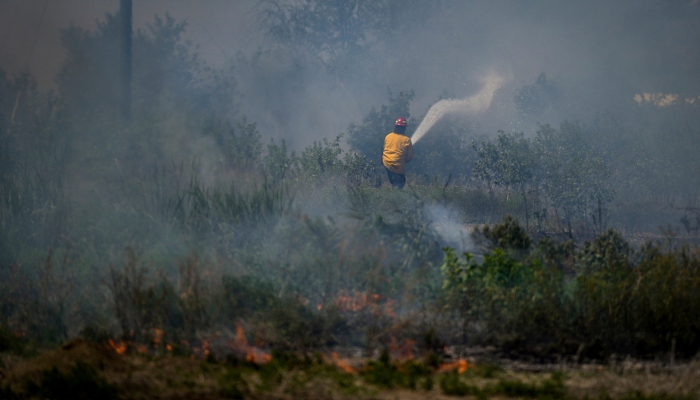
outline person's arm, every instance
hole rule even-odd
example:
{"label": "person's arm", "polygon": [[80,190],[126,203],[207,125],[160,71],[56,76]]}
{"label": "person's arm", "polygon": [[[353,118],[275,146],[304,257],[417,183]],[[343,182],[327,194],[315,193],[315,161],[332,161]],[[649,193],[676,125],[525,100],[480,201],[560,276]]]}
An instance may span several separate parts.
{"label": "person's arm", "polygon": [[409,137],[407,148],[405,160],[406,163],[410,162],[412,160],[414,153],[413,146],[411,141]]}

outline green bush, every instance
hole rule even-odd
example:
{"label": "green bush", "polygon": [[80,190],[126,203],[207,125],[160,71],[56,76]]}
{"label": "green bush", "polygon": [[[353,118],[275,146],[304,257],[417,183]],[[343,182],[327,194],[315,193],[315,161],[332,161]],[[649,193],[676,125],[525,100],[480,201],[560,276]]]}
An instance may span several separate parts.
{"label": "green bush", "polygon": [[470,385],[462,381],[457,371],[452,371],[444,374],[441,378],[439,384],[442,391],[445,395],[461,396],[472,395],[480,398],[484,397],[482,390],[476,386]]}
{"label": "green bush", "polygon": [[361,373],[363,379],[368,383],[387,388],[392,388],[397,386],[415,390],[419,379],[423,378],[428,379],[432,371],[421,363],[414,361],[410,361],[400,364],[391,362],[388,351],[385,349],[381,354],[378,361],[369,361]]}
{"label": "green bush", "polygon": [[532,383],[526,383],[515,380],[509,380],[501,379],[494,385],[487,388],[486,391],[492,395],[504,395],[508,397],[547,399],[565,399],[566,393],[562,375],[558,373],[554,373],[540,384]]}
{"label": "green bush", "polygon": [[635,251],[616,231],[606,231],[574,253],[570,244],[541,239],[535,247],[523,247],[525,235],[514,220],[508,218],[505,224],[481,230],[493,249],[483,254],[481,261],[467,252],[459,258],[452,249],[446,248],[442,268],[444,279],[443,287],[446,304],[460,315],[466,337],[470,341],[491,343],[515,354],[528,353],[544,356],[554,353],[570,354],[584,352],[587,357],[605,358],[612,353],[645,356],[667,352],[672,348],[679,356],[690,357],[700,348],[700,327],[693,315],[700,311],[700,303],[695,295],[700,285],[700,256],[684,247],[664,254],[658,246],[650,245]]}

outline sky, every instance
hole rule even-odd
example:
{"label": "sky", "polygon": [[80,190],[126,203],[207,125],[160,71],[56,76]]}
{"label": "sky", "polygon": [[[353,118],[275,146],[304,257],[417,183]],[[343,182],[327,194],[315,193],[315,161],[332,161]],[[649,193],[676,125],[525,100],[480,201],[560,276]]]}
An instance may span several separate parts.
{"label": "sky", "polygon": [[[532,83],[541,72],[559,83],[566,93],[570,107],[556,115],[542,116],[552,120],[577,117],[584,112],[591,114],[608,109],[622,109],[649,104],[659,107],[679,106],[700,99],[700,5],[698,0],[620,0],[452,1],[444,0],[431,12],[392,24],[398,32],[396,42],[382,43],[390,72],[367,77],[373,90],[362,93],[348,89],[346,94],[329,93],[311,77],[301,84],[305,89],[288,103],[294,117],[281,117],[265,110],[266,98],[255,99],[254,85],[242,81],[241,89],[250,101],[250,109],[244,110],[264,132],[308,132],[303,143],[339,132],[352,122],[359,122],[370,107],[381,105],[387,91],[415,90],[412,114],[421,116],[445,93],[457,98],[465,98],[479,91],[479,79],[493,70],[510,79],[496,94],[490,112],[483,115],[485,129],[525,130],[531,128],[534,121],[523,121],[513,116],[513,95],[518,88]],[[119,0],[0,0],[0,67],[13,75],[28,70],[35,76],[41,88],[50,88],[65,55],[61,47],[60,30],[71,25],[91,29],[108,13],[115,13],[119,7]],[[249,55],[266,45],[266,30],[257,7],[259,0],[216,1],[154,0],[133,0],[134,29],[144,29],[154,16],[168,14],[187,23],[185,38],[191,41],[202,58],[213,68],[223,68],[231,64],[237,54]],[[567,115],[573,108],[580,114]]]}

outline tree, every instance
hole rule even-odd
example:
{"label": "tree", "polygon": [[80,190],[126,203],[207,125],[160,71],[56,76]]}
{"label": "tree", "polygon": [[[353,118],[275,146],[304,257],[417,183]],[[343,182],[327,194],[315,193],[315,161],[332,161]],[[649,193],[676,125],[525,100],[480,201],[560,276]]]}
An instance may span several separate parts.
{"label": "tree", "polygon": [[[474,165],[474,173],[477,178],[487,183],[491,189],[492,186],[518,190],[523,197],[526,217],[526,226],[529,230],[529,211],[528,194],[534,194],[534,200],[537,205],[537,215],[543,213],[540,209],[540,195],[549,204],[561,231],[573,239],[574,230],[589,236],[593,233],[599,234],[605,229],[605,221],[608,217],[607,206],[612,200],[613,194],[608,184],[610,172],[606,162],[601,156],[592,142],[592,137],[577,123],[563,122],[558,130],[547,124],[541,126],[534,139],[526,139],[522,133],[507,134],[501,131],[495,141],[484,141],[473,145],[478,157]],[[595,232],[591,232],[591,226]]]}
{"label": "tree", "polygon": [[478,156],[474,166],[474,174],[480,179],[492,185],[518,190],[522,196],[525,208],[526,229],[529,229],[529,212],[527,198],[529,188],[537,185],[535,180],[536,176],[537,161],[531,141],[525,138],[523,133],[516,133],[508,134],[500,130],[495,143],[483,141],[479,144],[472,144]]}
{"label": "tree", "polygon": [[[288,2],[277,0],[263,0],[259,3],[261,12],[268,26],[268,33],[274,42],[274,50],[282,48],[290,53],[296,67],[316,67],[333,77],[338,86],[346,88],[352,79],[353,86],[367,86],[369,79],[381,71],[386,73],[386,60],[391,57],[393,48],[400,49],[396,44],[401,42],[399,25],[404,21],[414,21],[418,18],[424,18],[432,12],[441,8],[442,0],[299,0]],[[402,56],[399,49],[394,55]]]}
{"label": "tree", "polygon": [[589,221],[593,222],[593,226],[600,234],[604,228],[603,219],[607,218],[606,206],[612,201],[613,193],[607,184],[610,173],[606,163],[595,151],[584,129],[578,123],[563,122],[558,131],[547,124],[541,126],[535,137],[535,144],[537,148],[539,169],[538,178],[552,206],[562,231],[573,239],[575,224],[579,221],[590,237]]}
{"label": "tree", "polygon": [[522,115],[529,116],[536,116],[540,115],[554,105],[561,95],[559,85],[552,80],[548,80],[545,73],[541,72],[534,83],[529,85],[524,86],[516,92],[514,99],[515,107]]}
{"label": "tree", "polygon": [[373,48],[386,33],[389,27],[386,23],[390,16],[389,1],[357,0],[304,0],[288,4],[283,4],[276,0],[266,0],[261,2],[262,11],[269,25],[268,32],[275,41],[288,49],[299,64],[309,60],[318,64],[327,72],[335,76],[339,84],[343,83],[345,77],[357,73],[358,59],[366,57]]}
{"label": "tree", "polygon": [[[175,160],[189,163],[196,154],[198,146],[191,145],[205,129],[212,112],[220,117],[231,118],[236,85],[230,79],[208,68],[182,37],[187,25],[167,15],[163,18],[156,17],[146,30],[136,32],[133,42],[133,85],[132,96],[133,112],[130,125],[121,120],[118,60],[119,54],[119,15],[107,14],[104,21],[98,21],[96,30],[92,31],[73,26],[62,31],[62,41],[67,53],[67,59],[57,77],[58,94],[61,100],[60,115],[66,127],[63,132],[70,145],[69,151],[73,169],[78,173],[88,173],[100,178],[109,173],[143,176],[154,162],[169,163]],[[123,172],[114,171],[115,159]]]}

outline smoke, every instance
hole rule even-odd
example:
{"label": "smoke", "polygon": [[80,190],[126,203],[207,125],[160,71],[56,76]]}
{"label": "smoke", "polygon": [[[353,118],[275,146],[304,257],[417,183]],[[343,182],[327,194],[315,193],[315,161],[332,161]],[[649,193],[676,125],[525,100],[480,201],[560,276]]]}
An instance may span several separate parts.
{"label": "smoke", "polygon": [[411,139],[414,144],[418,142],[433,126],[433,125],[443,117],[448,114],[473,115],[481,113],[489,109],[495,92],[508,80],[504,77],[492,70],[480,79],[482,82],[482,87],[480,91],[470,97],[462,99],[446,99],[439,101],[432,106],[413,135]]}
{"label": "smoke", "polygon": [[426,215],[430,220],[435,230],[440,236],[444,245],[454,248],[458,253],[473,252],[476,248],[471,236],[472,228],[465,224],[459,222],[458,213],[457,211],[444,205],[438,204],[431,204],[425,206],[424,210]]}

